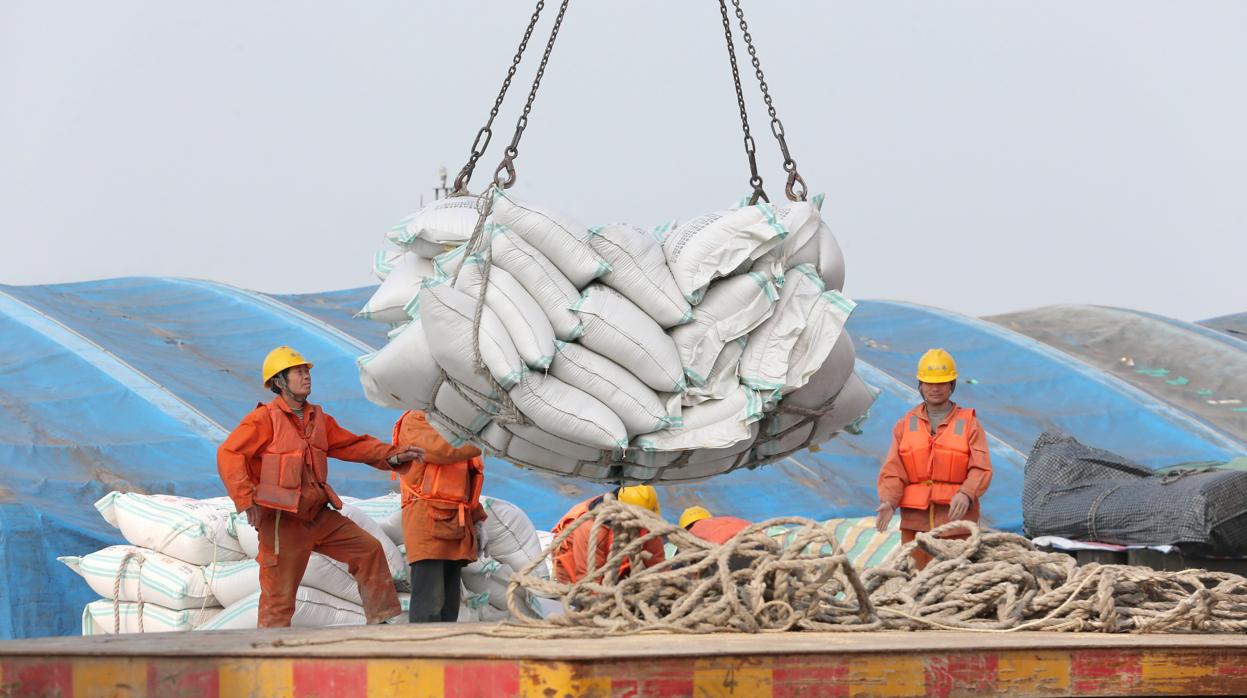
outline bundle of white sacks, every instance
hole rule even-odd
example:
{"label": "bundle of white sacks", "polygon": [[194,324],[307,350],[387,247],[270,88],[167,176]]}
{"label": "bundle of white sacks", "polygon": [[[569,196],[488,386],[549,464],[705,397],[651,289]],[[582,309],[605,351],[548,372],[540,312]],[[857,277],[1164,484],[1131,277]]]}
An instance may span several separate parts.
{"label": "bundle of white sacks", "polygon": [[[426,410],[434,426],[453,443],[472,441],[488,452],[523,466],[600,481],[672,482],[694,480],[775,460],[853,427],[865,416],[876,394],[853,374],[855,352],[844,326],[855,304],[842,295],[844,268],[840,247],[819,212],[822,201],[748,204],[647,231],[630,225],[583,226],[564,216],[523,203],[495,187],[486,196],[441,199],[402,220],[386,237],[400,249],[378,253],[373,268],[383,282],[359,315],[391,324],[390,341],[379,351],[359,358],[361,381],[369,400],[389,408]],[[482,208],[488,211],[480,243],[468,248]],[[474,369],[478,353],[493,382]],[[481,295],[478,348],[472,345]]]}
{"label": "bundle of white sacks", "polygon": [[[198,500],[174,496],[113,492],[95,503],[102,516],[120,531],[128,544],[111,546],[82,557],[72,556],[57,558],[84,578],[101,599],[87,604],[82,613],[83,635],[111,634],[118,625],[121,633],[256,628],[259,590],[257,533],[226,497]],[[484,556],[464,569],[459,621],[494,621],[509,618],[504,591],[512,573],[541,555],[542,542],[528,517],[516,506],[500,499],[482,498],[487,514],[488,543]],[[363,624],[365,619],[358,587],[343,563],[313,553],[297,595],[293,627]],[[363,501],[345,496],[343,513],[375,537],[383,547],[405,611],[409,600],[408,567],[404,559],[399,496],[395,493]]]}

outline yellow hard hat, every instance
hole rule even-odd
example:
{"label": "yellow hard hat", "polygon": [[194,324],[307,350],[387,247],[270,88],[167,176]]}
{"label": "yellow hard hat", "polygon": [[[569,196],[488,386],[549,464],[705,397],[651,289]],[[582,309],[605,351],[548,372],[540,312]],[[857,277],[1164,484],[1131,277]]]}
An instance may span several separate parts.
{"label": "yellow hard hat", "polygon": [[305,359],[299,352],[288,346],[283,345],[269,352],[263,361],[262,374],[263,384],[267,388],[271,379],[279,373],[294,366],[305,365],[310,369],[314,365]]}
{"label": "yellow hard hat", "polygon": [[710,518],[713,514],[705,508],[700,506],[692,506],[685,509],[679,520],[679,527],[685,528],[698,521]]}
{"label": "yellow hard hat", "polygon": [[944,383],[951,382],[957,379],[958,375],[955,362],[951,354],[941,348],[935,348],[927,351],[919,361],[917,372],[918,380],[925,383]]}
{"label": "yellow hard hat", "polygon": [[661,515],[661,508],[655,488],[649,485],[636,485],[618,488],[617,497],[618,501],[647,509],[656,514]]}

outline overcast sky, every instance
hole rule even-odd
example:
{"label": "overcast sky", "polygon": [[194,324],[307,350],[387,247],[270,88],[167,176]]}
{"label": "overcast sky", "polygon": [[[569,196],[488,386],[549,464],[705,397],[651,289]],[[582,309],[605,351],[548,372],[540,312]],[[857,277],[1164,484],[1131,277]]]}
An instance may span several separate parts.
{"label": "overcast sky", "polygon": [[[824,212],[847,254],[849,296],[908,300],[978,315],[1059,303],[1094,303],[1130,307],[1193,320],[1247,309],[1240,286],[1247,249],[1247,2],[784,1],[744,0],[764,68],[801,171],[812,190],[828,193]],[[371,283],[370,260],[389,226],[430,197],[439,165],[457,171],[485,117],[531,10],[530,2],[137,1],[0,0],[0,283],[31,284],[133,275],[193,276],[276,293],[328,290]],[[574,1],[521,146],[515,195],[594,224],[622,220],[645,225],[719,209],[748,192],[746,166],[717,3],[711,0]],[[546,34],[533,40],[474,185],[484,184],[510,134]],[[781,197],[783,174],[756,85],[745,86],[768,192]],[[558,5],[552,0],[540,26],[547,29]]]}

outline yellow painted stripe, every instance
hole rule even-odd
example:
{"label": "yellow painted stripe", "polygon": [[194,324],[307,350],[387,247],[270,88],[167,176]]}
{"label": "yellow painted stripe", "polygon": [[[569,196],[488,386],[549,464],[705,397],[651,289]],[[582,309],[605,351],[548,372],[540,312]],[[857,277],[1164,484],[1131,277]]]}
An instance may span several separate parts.
{"label": "yellow painted stripe", "polygon": [[1189,655],[1166,652],[1144,652],[1140,658],[1140,672],[1143,682],[1143,689],[1152,694],[1184,694],[1193,692],[1198,688],[1202,679],[1212,676],[1215,672],[1215,662],[1205,661]]}
{"label": "yellow painted stripe", "polygon": [[147,695],[147,664],[145,660],[132,658],[111,658],[109,659],[87,659],[75,661],[72,666],[73,697],[78,698],[136,698]]}
{"label": "yellow painted stripe", "polygon": [[519,695],[525,698],[548,698],[552,696],[567,697],[590,696],[611,696],[611,679],[606,676],[582,676],[573,665],[563,662],[519,662]]}
{"label": "yellow painted stripe", "polygon": [[367,694],[369,698],[401,697],[420,698],[438,698],[444,694],[444,666],[442,662],[422,659],[398,660],[375,659],[368,662],[367,673]]}
{"label": "yellow painted stripe", "polygon": [[772,694],[773,680],[769,662],[765,663],[760,660],[747,660],[738,658],[725,657],[721,658],[699,659],[695,661],[693,680],[693,694],[700,697],[716,698],[724,696],[745,696],[763,698],[769,698]]}
{"label": "yellow painted stripe", "polygon": [[887,657],[869,656],[850,660],[850,696],[875,696],[898,697],[921,696],[926,695],[925,660],[919,657],[900,655]]}
{"label": "yellow painted stripe", "polygon": [[1070,653],[1058,651],[1044,651],[1042,652],[1015,652],[1001,653],[998,660],[997,689],[1007,694],[1026,693],[1063,692],[1069,690],[1071,679]]}
{"label": "yellow painted stripe", "polygon": [[218,670],[219,684],[219,696],[230,696],[264,698],[292,698],[294,694],[293,667],[293,660],[270,658],[240,659],[223,659]]}

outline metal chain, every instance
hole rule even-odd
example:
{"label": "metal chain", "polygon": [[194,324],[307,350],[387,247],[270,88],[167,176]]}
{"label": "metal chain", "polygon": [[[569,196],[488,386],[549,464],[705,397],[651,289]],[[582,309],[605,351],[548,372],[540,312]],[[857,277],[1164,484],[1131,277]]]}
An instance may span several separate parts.
{"label": "metal chain", "polygon": [[[770,124],[772,132],[779,144],[784,159],[783,168],[789,174],[785,190],[787,197],[793,201],[805,201],[808,192],[805,182],[798,172],[797,165],[790,152],[786,140],[786,135],[782,122],[778,117],[758,56],[741,7],[741,0],[732,0],[745,43],[771,120]],[[733,56],[733,71],[736,72],[735,60]],[[739,94],[739,81],[737,81],[738,90]],[[798,184],[800,189],[794,189]],[[720,0],[721,7],[724,0]],[[725,16],[724,23],[728,23]]]}
{"label": "metal chain", "polygon": [[563,0],[553,26],[522,113],[517,121],[516,128],[511,142],[504,152],[504,157],[495,172],[494,184],[503,189],[509,189],[516,181],[514,161],[518,155],[518,145],[528,122],[529,115],[562,24],[570,0]]}
{"label": "metal chain", "polygon": [[452,195],[462,195],[467,193],[467,186],[472,176],[477,162],[487,148],[492,137],[492,126],[518,67],[545,4],[545,0],[538,0],[526,29],[508,70],[485,125],[479,129],[472,144],[469,159],[457,175],[454,184]]}
{"label": "metal chain", "polygon": [[727,47],[744,136],[743,140],[751,172],[749,183],[753,191],[750,200],[751,205],[756,203],[759,199],[770,202],[763,189],[763,180],[757,171],[755,142],[751,135],[746,106],[741,85],[737,59],[735,53],[731,26],[725,0],[719,0]]}

